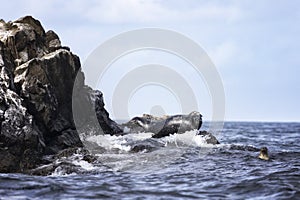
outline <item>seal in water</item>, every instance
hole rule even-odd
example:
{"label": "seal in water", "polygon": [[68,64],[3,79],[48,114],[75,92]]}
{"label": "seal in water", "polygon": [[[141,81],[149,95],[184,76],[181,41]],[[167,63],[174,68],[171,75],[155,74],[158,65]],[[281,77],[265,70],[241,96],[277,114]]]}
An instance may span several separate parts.
{"label": "seal in water", "polygon": [[150,132],[154,133],[152,137],[155,138],[159,138],[163,137],[168,136],[175,133],[183,133],[187,131],[195,130],[199,130],[202,124],[202,115],[198,112],[194,111],[187,115],[178,115],[168,116],[156,117],[151,115],[145,114],[141,117],[135,117],[126,123],[121,125],[123,129],[126,127],[130,129],[129,133]]}
{"label": "seal in water", "polygon": [[263,160],[269,160],[268,151],[267,147],[262,147],[260,150],[259,158]]}

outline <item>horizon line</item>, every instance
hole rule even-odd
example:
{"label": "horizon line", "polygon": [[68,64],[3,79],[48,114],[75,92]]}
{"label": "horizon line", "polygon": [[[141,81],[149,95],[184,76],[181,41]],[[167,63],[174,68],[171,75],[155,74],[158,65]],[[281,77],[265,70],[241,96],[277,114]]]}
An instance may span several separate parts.
{"label": "horizon line", "polygon": [[[225,120],[223,121],[224,123],[229,122],[234,122],[234,123],[238,122],[242,122],[257,123],[300,123],[300,119],[299,121],[295,120],[281,120],[283,121],[275,120],[246,120],[243,119],[239,120]],[[119,121],[126,122],[132,120],[130,119],[111,119],[117,122]],[[218,123],[219,122],[223,122],[221,121],[217,121],[203,120],[203,122],[214,122]]]}

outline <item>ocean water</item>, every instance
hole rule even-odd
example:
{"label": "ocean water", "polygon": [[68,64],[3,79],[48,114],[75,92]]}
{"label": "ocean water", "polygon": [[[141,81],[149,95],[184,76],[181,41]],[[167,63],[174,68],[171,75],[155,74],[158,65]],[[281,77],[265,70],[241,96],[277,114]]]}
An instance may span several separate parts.
{"label": "ocean water", "polygon": [[[90,136],[86,138],[86,145],[97,157],[98,163],[93,165],[83,160],[81,154],[75,154],[65,159],[64,163],[70,162],[78,167],[77,171],[69,171],[60,166],[49,176],[32,176],[20,174],[0,174],[0,199],[99,199],[103,198],[114,199],[300,199],[300,123],[270,123],[238,122],[226,122],[222,134],[217,136],[221,145],[207,145],[201,136],[196,136],[194,131],[159,139],[150,139],[151,133],[132,134],[125,136]],[[258,151],[252,151],[250,147],[260,148],[265,146],[269,149],[270,161],[258,160]],[[138,144],[147,146],[147,150],[134,152],[130,150]]]}

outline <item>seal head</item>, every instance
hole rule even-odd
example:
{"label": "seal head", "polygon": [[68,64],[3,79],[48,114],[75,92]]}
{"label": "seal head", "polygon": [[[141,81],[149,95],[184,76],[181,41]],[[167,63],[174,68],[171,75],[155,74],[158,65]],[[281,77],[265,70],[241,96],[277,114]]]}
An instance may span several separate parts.
{"label": "seal head", "polygon": [[268,150],[267,147],[262,147],[260,150],[259,158],[263,160],[269,160]]}

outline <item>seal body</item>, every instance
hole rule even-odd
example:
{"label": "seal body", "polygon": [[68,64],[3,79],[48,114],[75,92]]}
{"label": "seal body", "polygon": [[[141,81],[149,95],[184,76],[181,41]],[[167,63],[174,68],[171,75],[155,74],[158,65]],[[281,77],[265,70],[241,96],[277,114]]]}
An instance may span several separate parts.
{"label": "seal body", "polygon": [[168,116],[156,117],[145,113],[142,117],[135,117],[128,122],[122,125],[123,128],[128,127],[131,133],[146,132],[153,132],[153,138],[159,138],[163,137],[168,136],[175,133],[183,133],[187,131],[196,130],[200,129],[202,122],[202,115],[198,112],[194,111],[187,115],[178,115]]}

